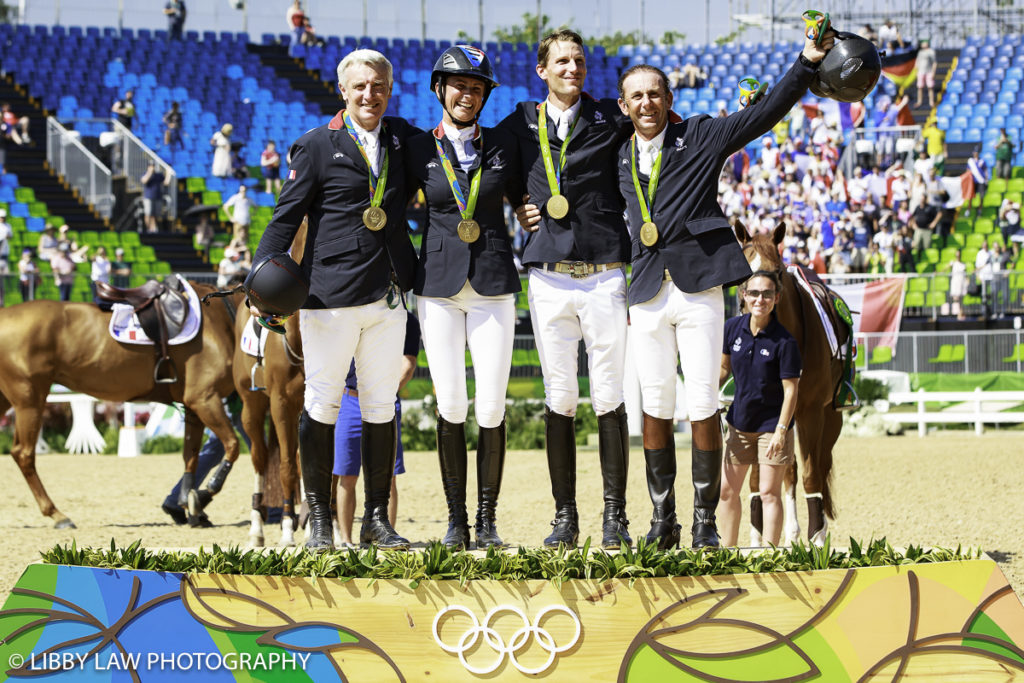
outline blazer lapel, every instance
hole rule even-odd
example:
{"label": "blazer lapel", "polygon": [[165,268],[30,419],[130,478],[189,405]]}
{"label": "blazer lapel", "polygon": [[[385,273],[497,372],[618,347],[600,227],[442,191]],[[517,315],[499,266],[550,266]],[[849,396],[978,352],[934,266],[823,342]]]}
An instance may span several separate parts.
{"label": "blazer lapel", "polygon": [[570,142],[579,137],[588,126],[592,123],[596,107],[596,103],[588,98],[582,97],[579,115],[575,125],[570,135]]}

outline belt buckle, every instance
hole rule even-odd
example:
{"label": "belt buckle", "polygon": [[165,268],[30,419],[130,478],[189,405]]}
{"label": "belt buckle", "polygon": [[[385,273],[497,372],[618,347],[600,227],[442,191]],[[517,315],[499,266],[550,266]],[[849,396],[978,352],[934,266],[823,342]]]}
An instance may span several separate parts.
{"label": "belt buckle", "polygon": [[577,261],[569,264],[569,273],[572,278],[577,279],[583,278],[589,275],[587,269],[588,263],[581,261]]}

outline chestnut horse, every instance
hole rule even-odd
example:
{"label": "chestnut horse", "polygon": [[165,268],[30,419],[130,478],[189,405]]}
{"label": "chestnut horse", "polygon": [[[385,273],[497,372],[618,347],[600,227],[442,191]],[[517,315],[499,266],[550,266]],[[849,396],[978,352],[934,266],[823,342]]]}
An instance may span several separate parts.
{"label": "chestnut horse", "polygon": [[[256,475],[249,540],[251,546],[262,546],[264,542],[262,494],[269,450],[264,426],[269,411],[272,427],[269,439],[276,438],[280,456],[279,476],[284,494],[281,545],[294,545],[294,503],[298,488],[297,456],[298,424],[304,397],[304,376],[302,360],[302,348],[297,315],[285,320],[285,336],[263,329],[267,338],[263,357],[259,366],[256,358],[244,352],[240,343],[236,345],[234,361],[234,384],[243,402],[241,421],[246,433],[251,439],[252,462]],[[240,342],[244,329],[254,323],[244,302],[239,308],[235,331]]]}
{"label": "chestnut horse", "polygon": [[[808,539],[819,546],[825,542],[829,518],[835,519],[831,487],[833,449],[842,429],[843,415],[832,406],[835,390],[842,380],[843,362],[833,357],[827,337],[810,295],[798,285],[783,263],[778,247],[785,235],[785,224],[781,223],[771,235],[759,234],[751,237],[742,224],[735,225],[735,233],[754,272],[761,270],[777,272],[782,280],[782,296],[776,308],[778,320],[798,342],[803,368],[800,380],[795,414],[796,450],[803,467],[803,485],[808,511]],[[786,543],[792,543],[800,534],[799,524],[796,520],[795,489],[795,463],[793,472],[787,474],[785,504],[787,508]],[[752,469],[751,490],[757,491],[756,468]],[[757,513],[756,504],[752,506],[752,518]]]}
{"label": "chestnut horse", "polygon": [[[36,499],[42,514],[53,519],[57,528],[75,527],[70,519],[58,510],[44,489],[35,468],[35,449],[41,426],[41,416],[52,384],[61,384],[74,391],[112,402],[153,401],[163,403],[182,403],[185,407],[185,442],[183,454],[186,474],[182,489],[187,500],[190,525],[205,524],[199,514],[203,502],[220,488],[213,486],[199,494],[194,477],[204,425],[210,428],[224,443],[227,463],[237,459],[239,444],[221,401],[234,390],[231,370],[234,347],[233,319],[239,296],[203,307],[201,331],[189,342],[168,347],[179,376],[176,383],[154,383],[156,356],[151,345],[126,345],[113,340],[108,330],[111,314],[90,303],[74,303],[38,300],[0,309],[0,415],[13,406],[15,411],[15,434],[11,452]],[[209,285],[191,283],[200,297],[214,289]],[[219,485],[230,466],[217,479]],[[116,483],[108,494],[116,496]]]}

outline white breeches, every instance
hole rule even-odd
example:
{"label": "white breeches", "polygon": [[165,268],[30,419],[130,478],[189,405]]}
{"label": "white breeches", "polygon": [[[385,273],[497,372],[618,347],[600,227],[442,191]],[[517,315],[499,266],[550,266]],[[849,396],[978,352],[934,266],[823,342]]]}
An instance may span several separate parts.
{"label": "white breeches", "polygon": [[402,306],[390,310],[383,299],[360,306],[315,310],[301,309],[299,319],[304,360],[305,380],[304,407],[313,419],[326,424],[335,424],[351,360],[355,358],[361,416],[364,422],[387,423],[395,417],[395,401],[402,373],[402,355],[405,336],[407,313]]}
{"label": "white breeches", "polygon": [[497,428],[504,418],[506,393],[510,373],[515,327],[515,303],[513,294],[486,296],[478,294],[467,281],[462,290],[452,297],[441,298],[420,296],[416,299],[425,351],[441,417],[452,423],[466,422],[468,410],[465,352],[468,344],[475,377],[475,416],[480,427]]}
{"label": "white breeches", "polygon": [[624,402],[623,380],[627,331],[625,274],[620,268],[574,279],[571,275],[531,268],[529,275],[529,301],[535,339],[542,369],[547,405],[553,412],[574,417],[579,397],[578,372],[578,350],[580,339],[584,341],[588,358],[591,400],[595,413],[601,415],[613,410]]}
{"label": "white breeches", "polygon": [[718,409],[718,381],[720,372],[724,330],[724,302],[722,288],[718,287],[696,293],[687,293],[680,290],[670,281],[665,281],[655,297],[643,303],[630,306],[630,346],[641,388],[643,411],[654,418],[671,419],[674,413],[677,358],[683,375],[688,415],[691,422],[703,420],[714,415]]}

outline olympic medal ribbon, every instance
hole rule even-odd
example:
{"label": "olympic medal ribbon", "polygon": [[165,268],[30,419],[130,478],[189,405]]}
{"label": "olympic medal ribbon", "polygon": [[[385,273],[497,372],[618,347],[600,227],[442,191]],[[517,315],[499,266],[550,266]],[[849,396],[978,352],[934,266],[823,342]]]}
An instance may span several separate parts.
{"label": "olympic medal ribbon", "polygon": [[[569,133],[563,141],[560,150],[560,156],[557,171],[555,168],[552,157],[547,127],[546,108],[546,101],[538,108],[538,131],[540,147],[550,192],[552,198],[560,196],[560,176],[567,160],[567,148],[573,132],[579,119],[579,111],[570,126]],[[552,213],[549,205],[549,214],[556,218],[563,218],[568,212],[568,201],[563,199],[555,204],[559,210]]]}
{"label": "olympic medal ribbon", "polygon": [[373,166],[349,118],[347,111],[342,114],[346,130],[356,145],[368,168],[368,182],[372,208],[377,208],[381,206],[386,185],[389,166],[389,156],[388,149],[382,134],[378,144],[383,147],[384,156],[379,177],[373,173]]}
{"label": "olympic medal ribbon", "polygon": [[657,242],[658,234],[657,227],[652,218],[652,212],[659,179],[662,159],[662,152],[660,148],[653,163],[649,180],[647,197],[645,198],[638,175],[638,155],[636,139],[636,133],[631,138],[631,166],[632,178],[643,220],[640,233],[641,240],[645,246],[652,246]]}
{"label": "olympic medal ribbon", "polygon": [[[436,130],[434,139],[439,159],[449,185],[463,220],[459,226],[459,237],[467,242],[474,242],[479,236],[479,224],[473,219],[481,185],[483,165],[482,159],[479,167],[470,176],[470,187],[468,200],[465,198],[451,162],[443,147]],[[482,145],[482,131],[478,131],[478,138]]]}

